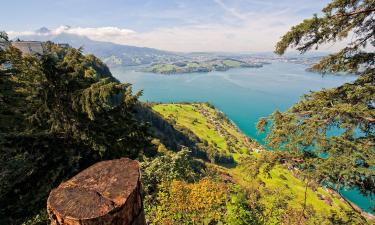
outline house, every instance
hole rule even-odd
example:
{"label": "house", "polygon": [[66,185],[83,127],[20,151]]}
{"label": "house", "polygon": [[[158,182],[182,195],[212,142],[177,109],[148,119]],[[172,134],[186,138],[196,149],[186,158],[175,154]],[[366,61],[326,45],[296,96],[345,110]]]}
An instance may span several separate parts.
{"label": "house", "polygon": [[30,54],[42,55],[44,52],[43,43],[38,41],[16,41],[11,43],[13,47],[14,47],[20,50],[21,51],[23,56]]}

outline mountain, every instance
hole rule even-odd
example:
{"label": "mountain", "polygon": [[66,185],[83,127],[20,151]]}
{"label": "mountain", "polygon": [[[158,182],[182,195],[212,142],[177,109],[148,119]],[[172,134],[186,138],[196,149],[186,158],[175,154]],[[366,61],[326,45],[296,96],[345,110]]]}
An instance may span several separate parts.
{"label": "mountain", "polygon": [[83,36],[78,36],[78,35],[62,33],[63,34],[58,35],[52,39],[53,42],[62,43],[68,43],[76,48],[83,47],[85,53],[90,53],[95,55],[101,58],[104,62],[110,66],[114,66],[123,65],[127,66],[147,64],[159,62],[174,61],[182,57],[174,53],[155,49],[151,48],[131,46],[127,45],[121,45],[109,42],[105,42],[95,41]]}
{"label": "mountain", "polygon": [[52,32],[48,29],[49,28],[44,27],[41,28],[35,31],[37,34],[48,34]]}
{"label": "mountain", "polygon": [[151,48],[117,44],[110,42],[95,41],[87,37],[68,33],[70,26],[65,26],[63,32],[55,33],[45,27],[36,30],[34,35],[27,35],[15,37],[22,40],[41,41],[45,41],[49,40],[58,43],[67,43],[76,48],[83,47],[84,54],[93,54],[102,59],[105,63],[111,67],[116,66],[132,66],[164,62],[170,62],[186,58],[185,57],[177,53],[170,52]]}

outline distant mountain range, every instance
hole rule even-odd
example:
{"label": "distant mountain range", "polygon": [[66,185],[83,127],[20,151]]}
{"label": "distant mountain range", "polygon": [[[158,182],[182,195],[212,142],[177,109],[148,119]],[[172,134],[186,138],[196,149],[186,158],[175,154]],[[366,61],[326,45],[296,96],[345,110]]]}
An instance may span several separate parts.
{"label": "distant mountain range", "polygon": [[260,60],[263,62],[281,61],[285,61],[310,65],[320,59],[322,55],[327,55],[327,53],[318,52],[305,55],[302,56],[294,52],[288,53],[284,56],[277,56],[272,52],[266,52],[252,53],[248,52],[240,53],[210,52],[179,53],[160,50],[152,48],[131,46],[127,45],[116,44],[111,42],[96,41],[84,36],[69,33],[70,26],[64,26],[62,31],[57,33],[52,31],[45,27],[43,27],[37,30],[31,35],[26,35],[17,37],[14,39],[41,41],[45,41],[49,40],[58,43],[67,43],[76,48],[82,47],[85,54],[93,54],[102,59],[105,63],[111,67],[120,66],[134,66],[145,65],[166,64],[188,61],[204,61],[216,59],[226,59],[228,58],[246,61],[256,63]]}
{"label": "distant mountain range", "polygon": [[[95,41],[83,36],[61,32],[60,34],[54,34],[47,28],[43,27],[35,31],[35,34],[16,37],[17,38],[23,40],[45,41],[49,40],[58,43],[66,43],[76,48],[83,47],[84,53],[93,54],[101,58],[104,62],[110,66],[131,66],[164,62],[172,62],[186,58],[181,54],[150,48],[116,44],[115,43],[107,42]],[[69,30],[69,27],[65,28]]]}

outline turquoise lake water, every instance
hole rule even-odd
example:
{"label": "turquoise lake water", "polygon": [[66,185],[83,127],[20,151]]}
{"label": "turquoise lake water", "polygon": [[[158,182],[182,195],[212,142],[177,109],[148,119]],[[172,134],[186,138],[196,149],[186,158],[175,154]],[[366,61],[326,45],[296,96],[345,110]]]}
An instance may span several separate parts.
{"label": "turquoise lake water", "polygon": [[[257,133],[255,126],[259,118],[267,116],[276,110],[284,111],[298,101],[302,95],[307,93],[325,88],[335,87],[347,82],[355,81],[355,76],[344,76],[322,75],[305,71],[306,66],[296,64],[279,62],[267,65],[261,68],[245,68],[233,69],[223,72],[198,73],[169,75],[162,75],[150,73],[139,72],[137,68],[111,68],[112,74],[122,82],[132,83],[135,91],[143,90],[142,101],[161,102],[169,103],[174,102],[210,102],[218,109],[224,112],[244,133],[262,143],[264,143],[264,136]],[[370,212],[370,208],[373,207],[373,203],[368,199],[362,196],[356,191],[351,190],[342,192],[346,197],[366,211]]]}

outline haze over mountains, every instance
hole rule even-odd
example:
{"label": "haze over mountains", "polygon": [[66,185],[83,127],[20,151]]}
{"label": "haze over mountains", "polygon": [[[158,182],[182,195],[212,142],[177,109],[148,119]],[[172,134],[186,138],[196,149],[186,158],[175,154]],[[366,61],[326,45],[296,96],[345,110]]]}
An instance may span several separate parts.
{"label": "haze over mountains", "polygon": [[[76,48],[83,47],[83,51],[86,53],[91,53],[101,58],[104,62],[110,66],[122,65],[125,66],[131,66],[154,63],[157,62],[175,61],[184,58],[182,55],[176,53],[150,48],[116,44],[109,42],[94,41],[85,36],[65,32],[55,33],[43,26],[32,34],[19,36],[15,39],[19,38],[21,40],[48,41],[49,40],[58,43],[67,43]],[[70,30],[70,26],[65,26],[66,31]]]}
{"label": "haze over mountains", "polygon": [[75,29],[68,26],[61,26],[57,31],[43,27],[33,32],[26,32],[12,39],[40,41],[52,41],[56,43],[67,43],[76,48],[83,47],[84,53],[93,54],[99,57],[110,67],[121,66],[134,66],[164,63],[172,63],[182,61],[201,61],[217,59],[232,59],[243,60],[249,62],[267,61],[280,60],[296,61],[295,58],[301,58],[303,64],[307,60],[307,65],[317,61],[321,56],[327,54],[320,52],[310,53],[301,57],[301,55],[294,52],[289,53],[282,57],[276,55],[272,52],[245,52],[231,53],[221,52],[219,48],[217,52],[202,52],[186,53],[165,51],[153,48],[132,46],[128,45],[117,44],[112,42],[99,41],[93,40],[83,34],[81,35],[71,32],[71,29]]}

